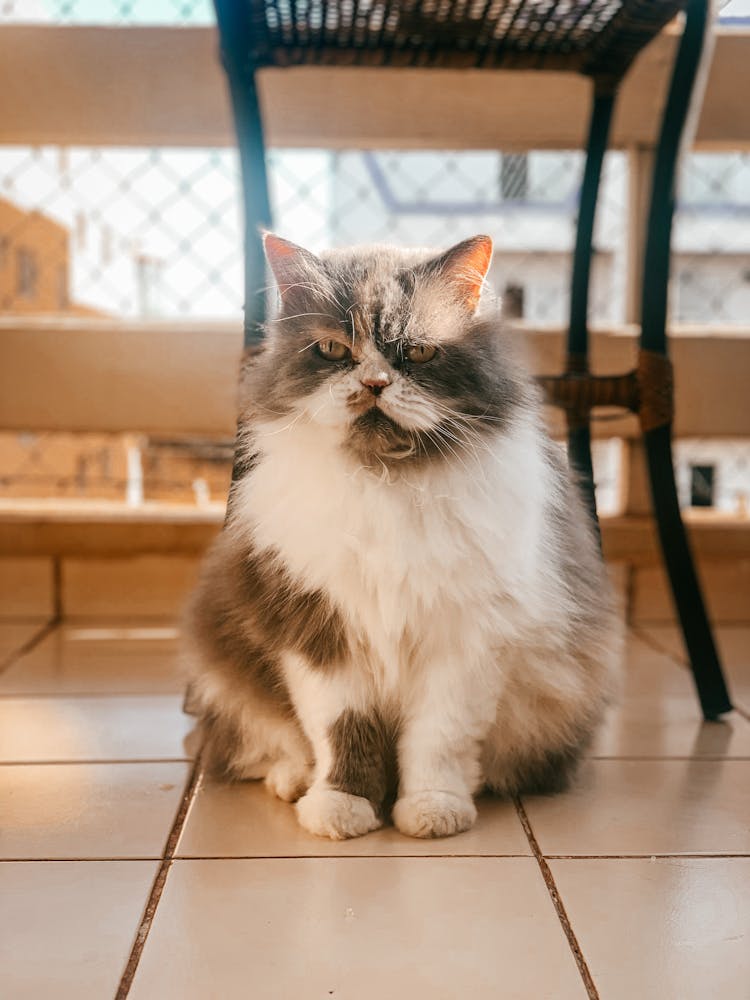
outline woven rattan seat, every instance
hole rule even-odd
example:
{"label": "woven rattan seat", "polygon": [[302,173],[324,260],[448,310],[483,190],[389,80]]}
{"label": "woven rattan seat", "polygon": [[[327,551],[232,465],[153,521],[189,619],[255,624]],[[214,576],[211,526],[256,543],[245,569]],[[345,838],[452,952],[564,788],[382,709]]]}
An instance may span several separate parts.
{"label": "woven rattan seat", "polygon": [[321,65],[384,65],[421,67],[543,69],[576,71],[602,80],[621,78],[637,54],[684,5],[677,0],[567,0],[371,0],[240,0],[246,2],[253,29],[247,40],[249,61],[258,66]]}

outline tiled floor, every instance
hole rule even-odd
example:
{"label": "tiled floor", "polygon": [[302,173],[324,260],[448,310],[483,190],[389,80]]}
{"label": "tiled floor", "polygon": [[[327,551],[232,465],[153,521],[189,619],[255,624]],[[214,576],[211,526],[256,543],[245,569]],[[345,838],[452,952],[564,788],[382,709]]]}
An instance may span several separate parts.
{"label": "tiled floor", "polygon": [[483,799],[476,828],[456,838],[430,842],[411,840],[389,829],[341,845],[315,839],[297,827],[291,807],[271,799],[258,785],[217,786],[194,772],[188,720],[181,714],[174,629],[168,624],[64,625],[44,633],[42,622],[0,625],[0,647],[7,668],[0,676],[0,996],[11,998],[174,1000],[308,1000],[510,998],[533,1000],[599,997],[603,1000],[749,1000],[750,984],[750,629],[723,629],[720,638],[739,709],[722,724],[701,724],[676,630],[650,627],[630,636],[622,704],[607,722],[573,791],[560,797],[513,804]]}

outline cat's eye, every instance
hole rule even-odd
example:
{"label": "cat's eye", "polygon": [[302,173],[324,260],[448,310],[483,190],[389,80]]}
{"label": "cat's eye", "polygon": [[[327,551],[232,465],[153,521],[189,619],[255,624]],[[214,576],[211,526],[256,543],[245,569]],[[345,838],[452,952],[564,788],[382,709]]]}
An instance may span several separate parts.
{"label": "cat's eye", "polygon": [[327,360],[334,361],[344,360],[350,356],[350,351],[346,346],[337,340],[329,339],[318,342],[317,347],[318,354]]}
{"label": "cat's eye", "polygon": [[415,344],[406,349],[405,354],[409,361],[419,364],[428,362],[433,359],[437,352],[437,348],[431,345],[423,344]]}

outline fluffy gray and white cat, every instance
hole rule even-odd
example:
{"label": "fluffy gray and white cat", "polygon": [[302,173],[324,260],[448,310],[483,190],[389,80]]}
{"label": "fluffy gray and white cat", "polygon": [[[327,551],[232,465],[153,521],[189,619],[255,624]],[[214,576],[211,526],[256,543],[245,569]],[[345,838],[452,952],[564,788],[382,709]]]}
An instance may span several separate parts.
{"label": "fluffy gray and white cat", "polygon": [[269,233],[264,246],[280,290],[281,308],[261,351],[247,361],[243,375],[241,474],[232,491],[226,527],[208,556],[185,622],[194,700],[202,719],[208,763],[229,778],[264,779],[271,792],[295,805],[303,828],[330,838],[354,837],[378,828],[389,813],[402,833],[422,837],[450,835],[470,828],[477,814],[472,796],[484,786],[502,795],[563,789],[594,732],[609,696],[618,649],[616,620],[592,527],[557,449],[545,435],[535,384],[507,346],[496,311],[477,310],[492,251],[490,238],[476,236],[439,255],[376,246],[315,255]]}

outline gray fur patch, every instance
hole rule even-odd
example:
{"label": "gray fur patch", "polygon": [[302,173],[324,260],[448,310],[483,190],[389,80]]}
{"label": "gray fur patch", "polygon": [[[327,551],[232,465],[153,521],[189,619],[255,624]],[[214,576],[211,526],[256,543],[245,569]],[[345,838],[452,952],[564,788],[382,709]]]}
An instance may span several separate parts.
{"label": "gray fur patch", "polygon": [[369,715],[348,710],[341,714],[331,728],[329,735],[333,751],[333,764],[327,780],[335,789],[366,798],[378,809],[382,809],[386,800],[392,796],[397,785],[395,735],[393,728],[388,726],[382,716],[376,711]]}

